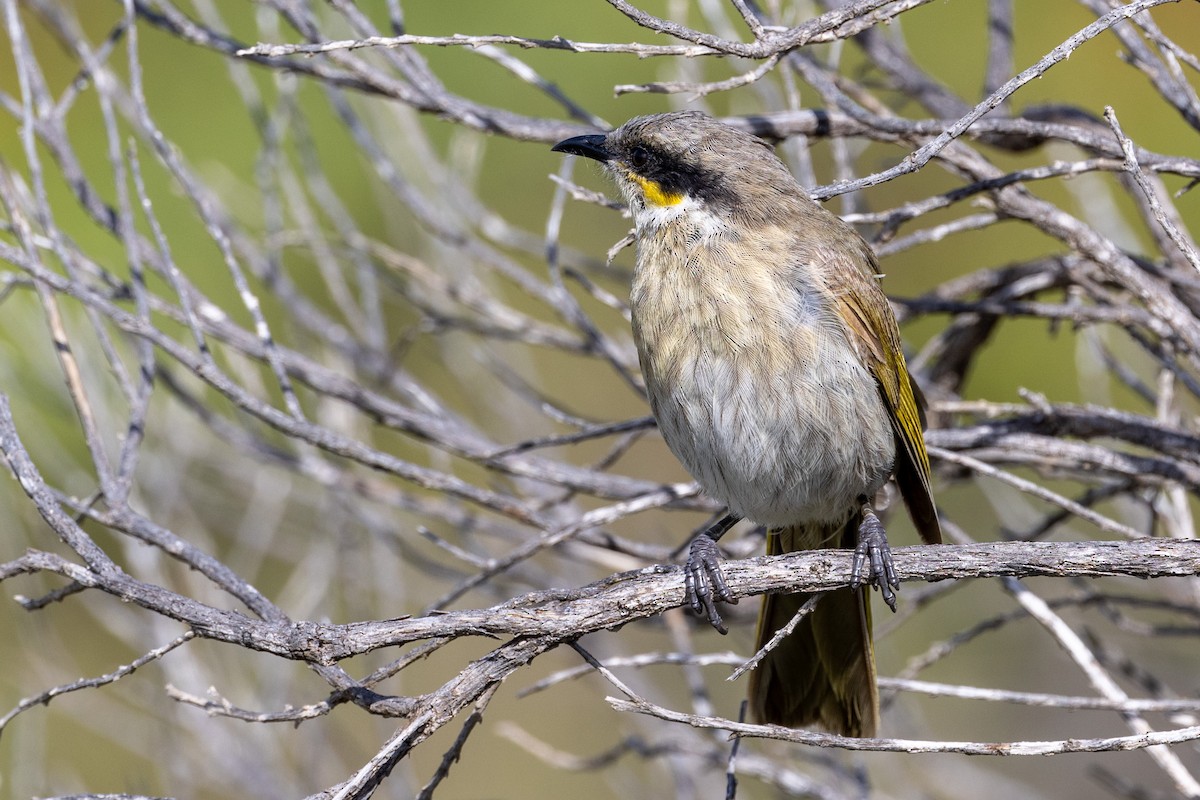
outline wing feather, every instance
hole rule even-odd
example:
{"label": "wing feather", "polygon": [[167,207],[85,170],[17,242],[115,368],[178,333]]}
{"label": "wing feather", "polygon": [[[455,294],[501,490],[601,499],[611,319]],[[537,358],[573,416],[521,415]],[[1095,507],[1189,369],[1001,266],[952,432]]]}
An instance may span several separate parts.
{"label": "wing feather", "polygon": [[925,543],[941,543],[941,533],[930,485],[930,466],[923,436],[925,422],[923,410],[924,400],[907,368],[898,326],[878,281],[878,265],[868,245],[864,241],[861,248],[862,259],[844,269],[828,269],[828,285],[836,300],[854,346],[877,381],[881,396],[887,407],[897,442],[896,482],[916,527]]}

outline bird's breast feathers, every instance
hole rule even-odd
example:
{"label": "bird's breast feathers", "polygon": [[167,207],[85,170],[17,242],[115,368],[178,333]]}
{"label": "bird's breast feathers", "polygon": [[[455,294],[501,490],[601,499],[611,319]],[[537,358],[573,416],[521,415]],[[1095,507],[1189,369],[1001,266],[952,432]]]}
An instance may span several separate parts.
{"label": "bird's breast feathers", "polygon": [[763,244],[682,224],[640,239],[631,299],[634,333],[652,406],[667,444],[706,491],[746,517],[769,526],[844,518],[859,496],[873,494],[886,480],[895,457],[894,438],[873,377],[851,346],[832,300],[812,265],[789,263],[789,254],[765,249]]}

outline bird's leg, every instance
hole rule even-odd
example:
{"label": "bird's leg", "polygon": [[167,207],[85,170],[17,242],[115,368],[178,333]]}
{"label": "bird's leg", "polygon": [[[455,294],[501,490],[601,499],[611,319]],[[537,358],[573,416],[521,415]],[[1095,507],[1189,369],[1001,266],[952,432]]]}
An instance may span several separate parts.
{"label": "bird's leg", "polygon": [[685,595],[691,608],[698,614],[707,618],[708,622],[722,635],[728,631],[716,609],[716,601],[736,603],[730,593],[720,566],[721,556],[716,542],[740,520],[739,516],[728,514],[691,540],[685,565]]}
{"label": "bird's leg", "polygon": [[878,587],[884,600],[894,613],[896,609],[896,598],[894,590],[900,588],[885,530],[878,517],[870,506],[866,497],[861,497],[862,514],[857,533],[857,541],[852,564],[850,587],[855,588],[865,585],[873,584]]}

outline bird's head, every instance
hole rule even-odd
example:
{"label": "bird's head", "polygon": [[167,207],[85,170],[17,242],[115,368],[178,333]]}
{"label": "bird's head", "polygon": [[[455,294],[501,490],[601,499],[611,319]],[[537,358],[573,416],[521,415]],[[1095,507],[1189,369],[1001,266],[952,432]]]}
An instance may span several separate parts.
{"label": "bird's head", "polygon": [[700,112],[683,111],[634,118],[608,134],[595,134],[572,137],[553,145],[554,151],[587,157],[601,162],[617,183],[630,206],[638,227],[669,222],[685,215],[703,214],[716,220],[767,212],[781,194],[794,196],[801,191],[785,165],[776,157],[768,143],[746,132],[724,124]]}

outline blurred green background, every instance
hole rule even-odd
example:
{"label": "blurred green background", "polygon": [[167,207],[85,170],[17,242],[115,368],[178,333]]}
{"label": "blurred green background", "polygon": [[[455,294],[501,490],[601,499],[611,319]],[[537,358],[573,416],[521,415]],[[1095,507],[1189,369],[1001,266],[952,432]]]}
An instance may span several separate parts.
{"label": "blurred green background", "polygon": [[[324,683],[298,666],[199,640],[189,644],[214,671],[167,670],[172,656],[109,688],[72,694],[20,716],[0,735],[0,797],[92,791],[178,792],[187,798],[233,797],[227,786],[241,784],[249,797],[289,797],[330,785],[367,759],[398,726],[347,707],[295,729],[215,719],[166,699],[164,683],[200,695],[212,684],[235,703],[265,709],[323,698]],[[191,425],[150,432],[172,440],[161,457],[145,456],[138,491],[151,517],[222,557],[297,618],[378,619],[413,612],[443,587],[362,526],[338,527],[351,517],[307,485],[229,452],[195,419]],[[617,770],[578,772],[546,766],[512,741],[514,723],[536,738],[580,757],[603,752],[624,734],[597,680],[518,699],[514,691],[579,660],[572,654],[552,652],[500,693],[463,756],[438,796],[468,798],[633,796],[655,782],[658,768],[627,755]],[[264,231],[264,207],[253,178],[261,149],[260,134],[232,82],[227,59],[140,22],[140,55],[149,107],[166,137],[245,230]],[[515,228],[542,236],[560,159],[547,145],[479,135],[432,117],[414,115],[380,97],[358,96],[353,103],[399,160],[420,158],[412,133],[423,133],[434,162],[405,166],[417,180],[436,181],[442,168]],[[91,608],[75,599],[30,614],[9,600],[0,607],[0,713],[47,687],[111,671],[141,653],[122,645],[131,631],[150,625],[160,643],[180,634],[179,627],[107,599]],[[87,496],[95,480],[38,306],[23,292],[0,303],[0,389],[9,397],[25,444],[48,479],[65,491]],[[1098,402],[1150,413],[1127,388],[1096,377],[1094,343],[1070,329],[1025,320],[1005,321],[966,385],[966,397],[1015,402],[1022,387],[1059,402]],[[869,769],[882,797],[1095,797],[1095,784],[1058,782],[1066,759],[1091,759],[1111,771],[1154,781],[1144,752],[1045,760],[867,755],[849,759]],[[1065,100],[1099,117],[1110,104],[1135,143],[1157,152],[1200,158],[1200,140],[1119,57],[1116,38],[1106,33],[1015,95],[1014,108]],[[429,35],[498,32],[589,41],[657,41],[601,1],[425,0],[403,4],[409,32]],[[297,75],[295,95],[334,188],[363,233],[434,262],[438,250],[380,181],[317,85]],[[886,717],[889,735],[919,738],[1007,739],[1122,734],[1111,713],[1060,714],[1031,735],[1028,710],[904,698]],[[520,58],[608,123],[680,106],[682,98],[651,94],[613,95],[612,86],[678,77],[675,61],[520,50]],[[979,268],[1060,252],[1061,246],[1011,222],[911,250],[883,262],[889,294],[909,298]],[[916,9],[894,24],[921,65],[970,103],[978,101],[985,63],[985,3],[944,1]],[[1088,690],[1054,646],[1028,647],[1034,626],[1012,625],[921,677],[1016,689],[1087,694]],[[178,186],[142,146],[147,186],[178,262],[216,304],[247,323],[219,253]],[[640,398],[590,361],[542,351],[530,359],[526,376],[585,416],[613,421],[647,413]],[[419,52],[450,89],[474,100],[531,115],[566,117],[550,100],[469,48],[424,48]],[[978,581],[957,591],[959,601],[913,619],[878,646],[881,675],[895,674],[912,654],[1008,603],[993,585]],[[1107,174],[1028,186],[1136,253],[1150,240]],[[492,425],[493,397],[474,388],[471,364],[454,363],[451,346],[424,338],[404,354],[404,367],[466,415]],[[1094,18],[1077,3],[1019,0],[1016,4],[1015,65],[1022,70]],[[1011,491],[982,483],[938,498],[949,515],[974,520],[971,534],[993,538],[1035,516]],[[119,244],[82,212],[52,163],[46,185],[60,224],[84,251],[121,278],[129,271]],[[14,481],[0,477],[0,561],[55,544]],[[104,197],[114,196],[100,109],[86,88],[69,111],[73,146]],[[628,224],[609,211],[569,202],[563,240],[599,260]],[[860,197],[866,210],[884,209],[960,185],[936,164]],[[78,78],[80,63],[60,47],[29,7],[19,9],[54,95]],[[378,796],[408,797],[432,774],[458,728],[450,725],[402,766]],[[404,673],[403,692],[428,691],[485,643],[459,642]],[[679,542],[700,516],[662,513],[640,515],[616,527],[630,538]],[[645,442],[619,471],[662,480],[685,480],[682,470],[657,442]],[[1192,2],[1155,10],[1160,27],[1193,53],[1200,49],[1200,13]],[[240,41],[264,39],[266,11],[249,3],[222,1],[213,4]],[[93,43],[101,42],[122,16],[121,4],[83,1],[69,5]],[[602,655],[619,636],[621,652],[661,647],[657,626],[634,626],[587,643]],[[1166,641],[1152,663],[1178,677],[1195,668],[1194,641]],[[0,125],[0,161],[28,178],[20,131],[11,114]],[[699,646],[748,653],[753,637],[752,608],[742,608],[738,628],[727,641],[701,631]],[[321,280],[309,256],[287,250],[286,270],[308,297],[321,301]],[[760,111],[763,98],[747,90],[706,98],[716,115]],[[1071,149],[988,155],[1008,169],[1082,156]],[[292,770],[284,786],[257,772],[257,753],[282,747]],[[886,169],[905,155],[899,148],[867,143],[856,162],[863,169]],[[694,79],[721,79],[748,67],[728,59],[684,64]],[[9,38],[0,35],[0,91],[21,98]],[[589,275],[619,297],[633,253],[626,250],[612,269]],[[734,716],[743,687],[712,681],[716,713]],[[915,352],[945,321],[931,316],[905,328],[906,343]],[[645,11],[696,23],[690,2],[642,2]],[[39,596],[57,584],[42,577],[6,582],[5,593]],[[396,435],[364,431],[376,444],[417,460],[427,458]],[[150,555],[126,541],[103,539],[132,571]],[[265,97],[276,97],[278,74],[251,65],[247,73]],[[598,323],[624,337],[621,315],[583,301]],[[490,287],[525,313],[544,314],[509,284]],[[190,765],[193,736],[227,760]],[[388,333],[400,340],[415,320],[399,303]],[[578,165],[575,180],[602,192],[608,188],[594,168]],[[827,142],[813,146],[820,181],[831,182]],[[1194,192],[1178,202],[1190,231],[1200,220]],[[545,262],[535,254],[513,254],[533,275],[545,275]],[[163,568],[204,600],[205,586],[169,565]],[[387,661],[384,653],[346,665],[355,674]],[[383,510],[380,525],[412,526],[405,514]],[[538,420],[500,440],[549,432]],[[205,768],[224,773],[212,786],[192,782]],[[485,605],[502,599],[481,591],[459,605]],[[267,306],[268,316],[286,332],[286,308]],[[934,224],[970,211],[956,208],[920,222]],[[771,796],[746,779],[740,797]],[[384,3],[360,4],[382,26]],[[575,458],[586,464],[605,449],[585,446]],[[800,770],[825,756],[791,754]],[[578,585],[605,574],[580,568]],[[683,685],[662,702],[686,702]],[[295,32],[282,28],[278,41],[297,41]],[[1195,693],[1195,677],[1176,688]],[[310,579],[315,564],[329,582]],[[1069,589],[1034,581],[1049,593]],[[819,99],[802,87],[805,104]],[[125,59],[111,65],[127,76]]]}

